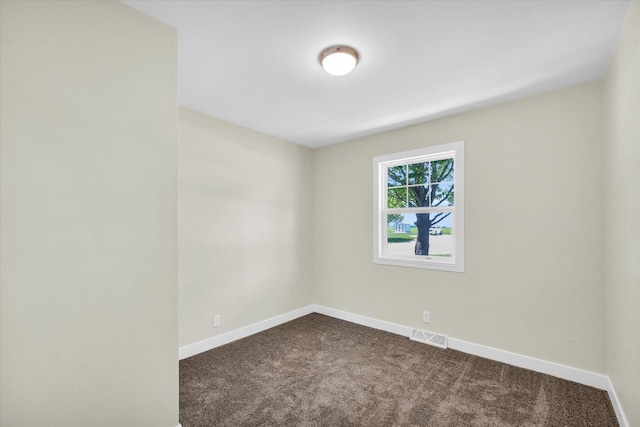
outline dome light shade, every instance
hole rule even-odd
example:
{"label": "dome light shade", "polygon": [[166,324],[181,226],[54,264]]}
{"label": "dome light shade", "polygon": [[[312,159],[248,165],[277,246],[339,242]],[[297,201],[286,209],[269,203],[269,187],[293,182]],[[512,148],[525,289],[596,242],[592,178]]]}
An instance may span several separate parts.
{"label": "dome light shade", "polygon": [[345,46],[333,46],[324,50],[320,55],[319,60],[322,66],[325,70],[328,73],[335,76],[342,76],[351,72],[355,67],[359,59],[357,51],[351,47]]}

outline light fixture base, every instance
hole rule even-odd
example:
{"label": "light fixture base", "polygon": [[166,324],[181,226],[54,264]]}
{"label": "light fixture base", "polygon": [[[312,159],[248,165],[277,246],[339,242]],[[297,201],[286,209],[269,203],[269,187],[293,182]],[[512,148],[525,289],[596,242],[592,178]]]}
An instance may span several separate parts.
{"label": "light fixture base", "polygon": [[359,54],[354,48],[342,45],[336,45],[327,48],[322,51],[319,56],[319,61],[322,67],[331,75],[340,76],[350,73],[355,67],[359,61]]}

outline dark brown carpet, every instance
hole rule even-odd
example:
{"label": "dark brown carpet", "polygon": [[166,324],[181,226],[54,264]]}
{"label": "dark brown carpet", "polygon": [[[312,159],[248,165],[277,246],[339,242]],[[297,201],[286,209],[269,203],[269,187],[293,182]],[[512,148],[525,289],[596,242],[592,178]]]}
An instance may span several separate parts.
{"label": "dark brown carpet", "polygon": [[604,391],[452,350],[442,350],[395,335],[317,314],[312,314],[280,326],[190,358],[180,362],[180,421],[184,427],[211,426],[541,426],[618,426],[613,409]]}

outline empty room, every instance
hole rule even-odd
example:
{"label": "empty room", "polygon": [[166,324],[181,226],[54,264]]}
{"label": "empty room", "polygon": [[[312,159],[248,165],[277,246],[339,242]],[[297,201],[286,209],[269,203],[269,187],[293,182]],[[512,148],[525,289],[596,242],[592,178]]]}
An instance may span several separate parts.
{"label": "empty room", "polygon": [[635,0],[411,1],[0,0],[0,427],[409,426],[603,426],[640,427],[640,2]]}

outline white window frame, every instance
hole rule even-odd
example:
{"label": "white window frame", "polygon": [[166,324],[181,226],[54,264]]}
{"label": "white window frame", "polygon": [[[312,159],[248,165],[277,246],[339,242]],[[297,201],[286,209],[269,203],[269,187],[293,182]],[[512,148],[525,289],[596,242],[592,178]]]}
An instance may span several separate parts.
{"label": "white window frame", "polygon": [[[374,252],[373,263],[418,268],[422,268],[458,272],[464,272],[464,141],[450,143],[376,157],[373,160],[373,189],[374,193],[373,202],[374,213],[373,248]],[[445,158],[454,158],[454,181],[455,194],[453,207],[423,208],[425,207],[392,209],[387,207],[387,167],[436,160]],[[390,256],[387,252],[387,214],[400,213],[418,213],[437,212],[452,211],[453,255],[450,259],[438,259],[421,256],[402,257],[398,256]]]}

